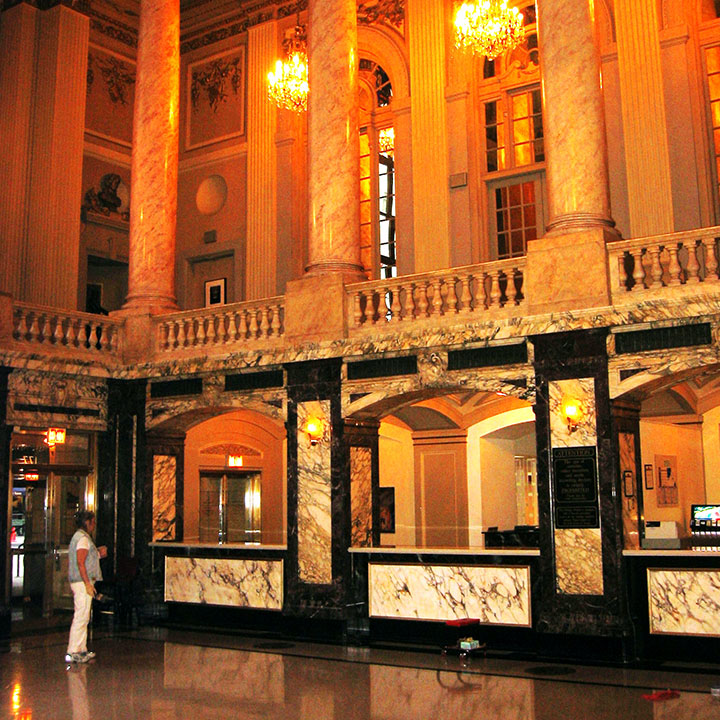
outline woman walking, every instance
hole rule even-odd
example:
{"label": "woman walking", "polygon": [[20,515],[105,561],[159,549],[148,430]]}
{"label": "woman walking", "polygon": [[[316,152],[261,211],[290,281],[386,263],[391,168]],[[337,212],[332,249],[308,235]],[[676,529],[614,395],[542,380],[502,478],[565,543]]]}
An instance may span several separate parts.
{"label": "woman walking", "polygon": [[75,515],[77,529],[71,540],[69,548],[69,578],[74,600],[74,613],[69,636],[69,641],[65,658],[65,662],[85,663],[95,657],[95,653],[87,651],[87,631],[93,599],[96,594],[94,582],[102,580],[99,560],[107,556],[106,546],[96,547],[92,538],[96,525],[95,515],[92,511],[82,510]]}

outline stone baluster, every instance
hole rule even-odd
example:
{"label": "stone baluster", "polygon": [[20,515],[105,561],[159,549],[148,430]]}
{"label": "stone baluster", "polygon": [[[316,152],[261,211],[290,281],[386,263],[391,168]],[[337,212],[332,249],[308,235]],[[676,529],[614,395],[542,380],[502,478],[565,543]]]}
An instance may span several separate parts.
{"label": "stone baluster", "polygon": [[240,318],[239,335],[239,339],[243,340],[246,339],[248,332],[247,318],[247,314],[244,309],[240,311]]}
{"label": "stone baluster", "polygon": [[401,291],[401,285],[397,285],[391,289],[392,294],[391,313],[391,320],[398,322],[402,320]]}
{"label": "stone baluster", "polygon": [[228,321],[227,334],[226,338],[226,342],[231,343],[235,341],[237,337],[236,315],[234,311],[230,311],[232,312],[227,313]]}
{"label": "stone baluster", "polygon": [[718,279],[717,269],[718,265],[716,254],[716,239],[713,237],[704,237],[702,240],[705,250],[705,281]]}
{"label": "stone baluster", "polygon": [[210,315],[207,319],[207,334],[206,332],[207,343],[211,345],[215,343],[216,337],[216,331],[215,326],[216,318],[214,315]]}
{"label": "stone baluster", "polygon": [[427,286],[426,281],[421,281],[416,287],[418,291],[418,301],[417,305],[418,311],[418,317],[424,318],[429,316],[428,309]]}
{"label": "stone baluster", "polygon": [[68,323],[66,338],[66,343],[68,347],[75,347],[76,341],[76,333],[75,329],[76,321],[72,317]]}
{"label": "stone baluster", "polygon": [[657,289],[662,287],[662,276],[663,272],[660,260],[660,247],[654,244],[649,247],[647,251],[651,258],[651,267],[650,271],[652,280],[650,287],[653,289]]}
{"label": "stone baluster", "polygon": [[197,338],[195,328],[195,319],[191,317],[188,319],[187,338],[187,347],[192,347],[196,345]]}
{"label": "stone baluster", "polygon": [[98,325],[94,322],[90,324],[90,335],[88,341],[90,350],[96,350],[98,341]]}
{"label": "stone baluster", "polygon": [[625,269],[625,263],[626,255],[624,252],[618,256],[618,262],[619,290],[623,291],[627,291],[627,273]]}
{"label": "stone baluster", "polygon": [[52,340],[53,344],[62,344],[63,336],[63,325],[62,318],[58,316],[53,317],[54,323],[54,329],[52,335]]}
{"label": "stone baluster", "polygon": [[442,301],[441,278],[435,278],[431,283],[433,291],[432,306],[432,314],[439,317],[442,313],[443,299]]}
{"label": "stone baluster", "polygon": [[186,334],[185,326],[186,322],[185,319],[180,319],[177,324],[177,331],[176,335],[177,341],[177,346],[180,350],[185,346]]}
{"label": "stone baluster", "polygon": [[635,249],[630,252],[633,258],[633,273],[634,285],[632,289],[633,292],[639,292],[645,289],[644,280],[645,276],[645,272],[642,260],[642,249]]}
{"label": "stone baluster", "polygon": [[669,285],[673,286],[681,284],[681,277],[682,269],[678,260],[678,248],[677,244],[673,243],[667,247],[666,245],[670,258],[670,260],[668,269],[670,277]]}
{"label": "stone baluster", "polygon": [[686,284],[695,284],[699,282],[699,264],[697,259],[696,246],[696,240],[690,240],[683,245],[687,249],[688,255],[688,260],[686,270],[687,273]]}
{"label": "stone baluster", "polygon": [[260,337],[265,338],[268,336],[269,325],[268,314],[268,306],[263,306],[261,309],[260,332]]}
{"label": "stone baluster", "polygon": [[455,276],[451,276],[450,281],[445,283],[447,289],[446,302],[447,309],[445,314],[458,314],[457,306],[458,302],[456,288],[457,279]]}
{"label": "stone baluster", "polygon": [[405,310],[403,314],[403,319],[413,320],[415,316],[415,312],[414,293],[415,286],[413,283],[409,283],[406,287]]}
{"label": "stone baluster", "polygon": [[272,309],[272,316],[271,329],[273,337],[277,338],[280,335],[281,325],[280,315],[281,309],[279,304],[275,304]]}
{"label": "stone baluster", "polygon": [[489,273],[491,281],[490,294],[490,307],[500,307],[501,293],[499,282],[499,270],[494,270]]}
{"label": "stone baluster", "polygon": [[363,317],[362,304],[362,300],[363,294],[359,291],[355,293],[354,300],[354,306],[353,321],[355,327],[359,327],[362,323]]}
{"label": "stone baluster", "polygon": [[197,323],[196,344],[201,346],[205,344],[206,335],[205,330],[205,320],[202,316],[197,318]]}
{"label": "stone baluster", "polygon": [[257,308],[252,308],[250,312],[250,327],[249,325],[250,338],[255,339],[258,335],[258,317],[257,319],[258,312]]}
{"label": "stone baluster", "polygon": [[473,277],[469,274],[464,274],[461,279],[462,287],[461,285],[460,305],[461,303],[460,314],[466,315],[470,313],[471,309],[471,295],[470,284]]}
{"label": "stone baluster", "polygon": [[511,268],[506,273],[506,278],[507,282],[506,289],[506,306],[516,306],[516,302],[517,290],[515,284],[515,268]]}
{"label": "stone baluster", "polygon": [[81,320],[79,321],[78,336],[78,344],[77,342],[79,348],[85,348],[88,342],[88,338],[86,330],[86,324]]}

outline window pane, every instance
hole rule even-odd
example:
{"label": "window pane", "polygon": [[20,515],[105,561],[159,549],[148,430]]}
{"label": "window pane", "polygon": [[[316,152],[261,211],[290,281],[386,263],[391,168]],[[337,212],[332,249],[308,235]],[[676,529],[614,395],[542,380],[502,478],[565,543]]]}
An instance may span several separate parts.
{"label": "window pane", "polygon": [[518,166],[527,165],[532,163],[531,147],[530,144],[523,144],[521,145],[517,145],[515,149],[515,164]]}
{"label": "window pane", "polygon": [[523,201],[525,204],[534,203],[535,201],[535,182],[526,182],[522,184],[523,197]]}
{"label": "window pane", "polygon": [[706,57],[708,73],[713,73],[720,72],[720,46],[716,46],[714,47],[706,49]]}
{"label": "window pane", "polygon": [[709,93],[712,100],[718,99],[720,96],[720,73],[714,74],[708,76]]}
{"label": "window pane", "polygon": [[497,188],[494,193],[497,236],[498,258],[516,257],[526,253],[527,241],[537,238],[537,222],[539,210],[535,204],[536,190],[536,181],[527,181],[522,183],[516,183]]}
{"label": "window pane", "polygon": [[521,202],[521,186],[516,184],[508,187],[507,190],[509,197],[509,206],[519,205]]}

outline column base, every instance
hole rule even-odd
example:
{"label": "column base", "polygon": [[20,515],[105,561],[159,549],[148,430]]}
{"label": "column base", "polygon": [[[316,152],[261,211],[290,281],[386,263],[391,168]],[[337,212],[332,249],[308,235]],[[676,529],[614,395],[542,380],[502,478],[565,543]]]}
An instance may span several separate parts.
{"label": "column base", "polygon": [[313,342],[336,339],[347,336],[347,302],[344,276],[333,274],[308,274],[304,278],[287,282],[285,297],[285,339],[290,342]]}
{"label": "column base", "polygon": [[556,229],[542,238],[528,242],[526,279],[524,290],[530,313],[537,314],[611,305],[611,300],[606,243],[619,238],[615,230],[609,227],[587,228],[561,232]]}

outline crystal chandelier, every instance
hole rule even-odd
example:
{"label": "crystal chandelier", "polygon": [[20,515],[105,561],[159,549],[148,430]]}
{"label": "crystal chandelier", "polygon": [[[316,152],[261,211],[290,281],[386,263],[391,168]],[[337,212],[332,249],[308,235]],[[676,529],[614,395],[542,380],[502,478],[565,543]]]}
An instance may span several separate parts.
{"label": "crystal chandelier", "polygon": [[389,156],[392,156],[394,151],[394,128],[392,127],[380,129],[378,136],[378,144],[380,152]]}
{"label": "crystal chandelier", "polygon": [[491,60],[519,45],[523,38],[523,15],[515,8],[509,8],[506,0],[478,0],[474,3],[463,3],[458,9],[455,19],[456,36],[455,43],[459,49],[470,50]]}
{"label": "crystal chandelier", "polygon": [[299,24],[295,27],[293,36],[284,40],[283,45],[286,55],[286,61],[277,60],[275,70],[268,73],[268,97],[279,107],[298,112],[307,111],[307,98],[309,89],[308,78],[308,60],[306,50],[306,40],[305,27]]}

